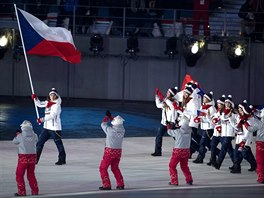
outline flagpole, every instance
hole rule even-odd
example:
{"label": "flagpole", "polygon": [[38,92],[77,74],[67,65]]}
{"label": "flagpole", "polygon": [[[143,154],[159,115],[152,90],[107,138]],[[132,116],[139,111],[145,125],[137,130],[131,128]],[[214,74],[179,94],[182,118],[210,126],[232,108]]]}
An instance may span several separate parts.
{"label": "flagpole", "polygon": [[[26,63],[28,75],[30,83],[32,94],[34,94],[34,90],[32,80],[30,71],[28,62],[27,55],[25,49],[23,38],[22,32],[21,30],[19,18],[18,16],[16,4],[14,4],[15,11],[18,24],[19,32],[20,32],[21,40],[23,48],[24,55]],[[37,118],[39,118],[39,114],[37,106],[35,102],[35,99],[34,102],[36,112]]]}

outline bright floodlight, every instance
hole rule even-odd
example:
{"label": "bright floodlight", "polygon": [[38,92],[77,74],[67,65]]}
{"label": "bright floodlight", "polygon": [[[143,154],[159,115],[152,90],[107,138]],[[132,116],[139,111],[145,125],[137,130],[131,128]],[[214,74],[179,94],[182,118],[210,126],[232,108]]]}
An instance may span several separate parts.
{"label": "bright floodlight", "polygon": [[1,36],[0,39],[0,45],[1,47],[5,47],[7,45],[8,41],[7,37],[5,36]]}
{"label": "bright floodlight", "polygon": [[199,49],[198,42],[195,42],[191,48],[191,50],[192,54],[196,54],[197,53]]}
{"label": "bright floodlight", "polygon": [[240,56],[241,56],[242,52],[241,46],[237,46],[235,50],[235,55]]}

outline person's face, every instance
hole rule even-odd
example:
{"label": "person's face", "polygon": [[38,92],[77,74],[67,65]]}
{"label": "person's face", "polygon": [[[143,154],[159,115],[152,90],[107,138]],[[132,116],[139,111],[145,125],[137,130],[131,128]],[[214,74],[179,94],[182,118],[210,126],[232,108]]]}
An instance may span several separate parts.
{"label": "person's face", "polygon": [[203,103],[207,103],[210,102],[206,97],[203,97]]}
{"label": "person's face", "polygon": [[229,102],[225,102],[225,108],[231,109],[229,108],[231,108],[231,104]]}
{"label": "person's face", "polygon": [[241,109],[239,106],[238,111],[241,116],[244,116],[244,110],[243,112],[242,107]]}
{"label": "person's face", "polygon": [[184,91],[183,94],[183,98],[186,99],[189,97],[189,94]]}
{"label": "person's face", "polygon": [[49,95],[51,101],[53,101],[57,99],[57,98],[56,94],[53,93]]}
{"label": "person's face", "polygon": [[217,103],[217,106],[219,110],[222,110],[224,107],[224,105],[220,103]]}
{"label": "person's face", "polygon": [[168,98],[171,98],[171,94],[169,90],[168,90],[166,94],[167,99]]}

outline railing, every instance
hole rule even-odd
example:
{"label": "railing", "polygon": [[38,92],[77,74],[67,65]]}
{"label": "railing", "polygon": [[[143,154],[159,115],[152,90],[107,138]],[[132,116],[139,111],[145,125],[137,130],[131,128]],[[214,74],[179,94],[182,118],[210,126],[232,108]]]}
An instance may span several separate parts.
{"label": "railing", "polygon": [[[129,35],[136,34],[140,37],[167,37],[178,36],[182,34],[193,35],[193,24],[196,22],[201,22],[198,31],[200,35],[204,34],[202,26],[203,21],[197,20],[193,18],[194,12],[208,12],[206,11],[199,11],[179,9],[149,9],[147,8],[143,10],[124,7],[91,7],[78,6],[66,11],[63,6],[51,5],[44,4],[40,5],[32,4],[17,4],[18,7],[34,15],[42,20],[50,26],[62,26],[72,31],[73,35],[87,35],[97,33],[114,36],[122,37],[126,37]],[[228,35],[237,36],[241,35],[240,20],[238,16],[238,10],[228,11],[224,9],[214,10],[210,10],[208,14],[209,16],[210,36],[219,36]],[[15,20],[13,4],[6,4],[6,9],[0,11],[0,26],[4,26],[4,21],[8,20],[16,22]]]}

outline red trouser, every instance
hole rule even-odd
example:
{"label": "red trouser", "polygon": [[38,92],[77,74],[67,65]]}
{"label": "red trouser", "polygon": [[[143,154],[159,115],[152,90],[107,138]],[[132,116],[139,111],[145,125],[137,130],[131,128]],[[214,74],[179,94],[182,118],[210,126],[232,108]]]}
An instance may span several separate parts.
{"label": "red trouser", "polygon": [[209,19],[209,15],[208,11],[209,7],[209,0],[205,0],[204,5],[202,5],[200,4],[200,0],[195,0],[194,3],[194,10],[193,21],[193,35],[198,35],[199,29],[199,24],[201,19],[203,23],[204,34],[205,36],[209,36],[210,35],[209,26],[209,22],[208,24]]}
{"label": "red trouser", "polygon": [[190,154],[190,150],[189,148],[185,149],[175,148],[174,147],[171,159],[169,165],[169,169],[171,180],[171,184],[179,185],[178,184],[178,175],[176,167],[180,161],[180,166],[183,173],[186,179],[186,182],[190,182],[193,180],[192,177],[190,170],[188,166],[188,161]]}
{"label": "red trouser", "polygon": [[27,179],[28,179],[31,190],[32,195],[37,195],[39,191],[37,182],[34,171],[35,171],[36,158],[36,154],[18,154],[18,162],[16,172],[16,178],[18,190],[18,194],[21,195],[26,195],[25,181],[24,180],[25,171],[27,171]]}
{"label": "red trouser", "polygon": [[257,167],[256,171],[257,173],[258,179],[257,181],[261,183],[262,182],[264,182],[264,142],[262,141],[256,141],[256,157]]}
{"label": "red trouser", "polygon": [[106,147],[105,149],[103,158],[100,165],[100,173],[103,185],[103,187],[111,187],[111,184],[108,172],[107,170],[110,165],[111,165],[111,169],[113,173],[116,180],[117,186],[124,186],[124,184],[123,177],[119,168],[119,164],[121,157],[122,149],[116,149],[108,148]]}

